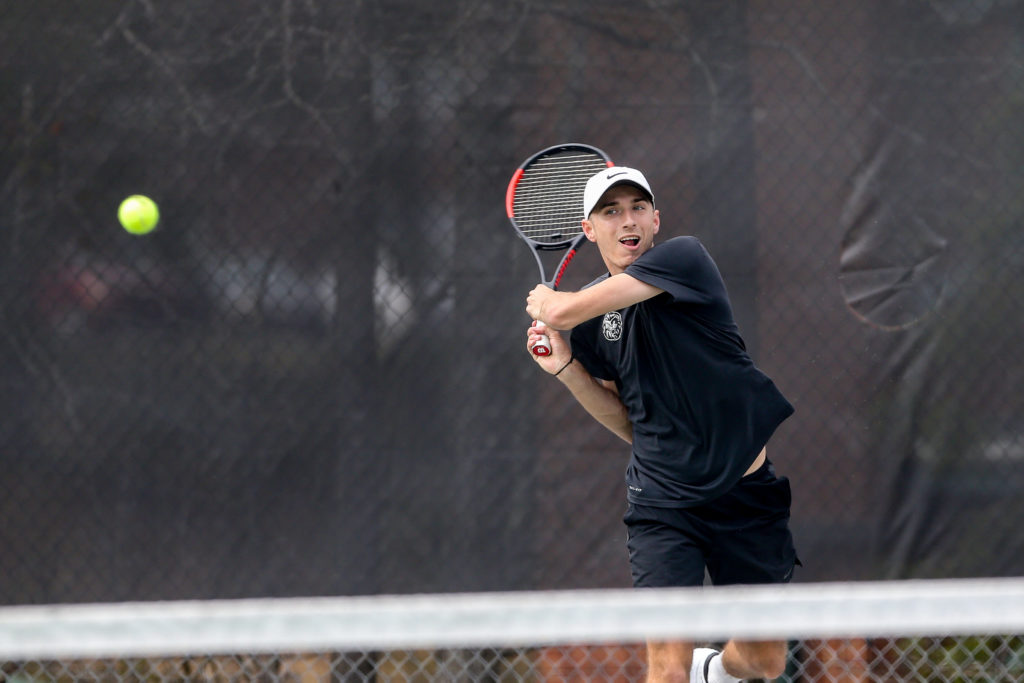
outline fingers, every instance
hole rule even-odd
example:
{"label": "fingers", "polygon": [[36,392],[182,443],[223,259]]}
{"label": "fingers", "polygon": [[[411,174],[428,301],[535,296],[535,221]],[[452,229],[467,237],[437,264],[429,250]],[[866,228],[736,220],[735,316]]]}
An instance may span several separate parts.
{"label": "fingers", "polygon": [[[546,372],[553,374],[566,363],[570,356],[570,352],[567,344],[558,331],[550,328],[541,321],[535,319],[527,331],[527,348],[532,354],[534,359]],[[547,354],[537,354],[534,346],[540,342],[544,342],[549,350]]]}
{"label": "fingers", "polygon": [[532,350],[534,345],[549,334],[548,328],[544,323],[535,320],[527,332],[527,347]]}
{"label": "fingers", "polygon": [[541,284],[536,286],[528,295],[526,308],[527,314],[536,319],[542,318],[544,304],[546,300],[555,291],[545,285]]}

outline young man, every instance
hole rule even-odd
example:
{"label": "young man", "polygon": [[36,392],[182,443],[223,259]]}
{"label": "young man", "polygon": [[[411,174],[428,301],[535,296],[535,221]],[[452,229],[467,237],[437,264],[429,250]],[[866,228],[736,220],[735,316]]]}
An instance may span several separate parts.
{"label": "young man", "polygon": [[[701,586],[706,570],[713,584],[786,583],[798,562],[788,525],[790,501],[789,480],[777,477],[766,455],[766,443],[779,424],[794,411],[791,405],[748,356],[733,317],[726,289],[716,265],[696,237],[678,237],[654,246],[661,220],[647,179],[636,169],[616,166],[594,175],[585,186],[582,227],[586,235],[597,247],[609,272],[578,292],[557,292],[540,284],[528,294],[526,311],[535,321],[528,330],[528,347],[545,334],[550,336],[551,356],[533,356],[538,364],[561,381],[596,420],[633,446],[626,473],[628,548],[633,584],[638,587]],[[733,682],[747,678],[774,678],[784,673],[787,643],[729,641],[720,652],[681,642],[648,642],[648,680],[701,683]],[[556,331],[573,329],[568,341]]]}

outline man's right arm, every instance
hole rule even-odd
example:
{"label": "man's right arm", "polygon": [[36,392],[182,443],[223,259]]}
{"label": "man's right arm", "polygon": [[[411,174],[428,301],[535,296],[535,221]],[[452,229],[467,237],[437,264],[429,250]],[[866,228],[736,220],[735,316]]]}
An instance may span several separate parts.
{"label": "man's right arm", "polygon": [[599,380],[591,376],[579,361],[573,360],[557,377],[570,391],[583,408],[601,424],[628,443],[632,443],[632,427],[626,407],[622,402],[613,382]]}

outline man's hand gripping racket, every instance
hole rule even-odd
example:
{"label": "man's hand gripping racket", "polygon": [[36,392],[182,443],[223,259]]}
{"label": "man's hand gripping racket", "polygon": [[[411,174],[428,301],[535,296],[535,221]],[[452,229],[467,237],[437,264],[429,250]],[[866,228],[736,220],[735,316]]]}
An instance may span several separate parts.
{"label": "man's hand gripping racket", "polygon": [[[603,151],[588,145],[570,143],[553,146],[536,153],[521,164],[510,180],[506,194],[506,211],[512,225],[520,236],[532,249],[544,285],[556,290],[567,267],[586,238],[581,226],[583,194],[588,179],[596,173],[614,164]],[[555,252],[566,251],[549,279],[540,252]],[[551,343],[545,335],[530,348],[538,356],[551,355]]]}

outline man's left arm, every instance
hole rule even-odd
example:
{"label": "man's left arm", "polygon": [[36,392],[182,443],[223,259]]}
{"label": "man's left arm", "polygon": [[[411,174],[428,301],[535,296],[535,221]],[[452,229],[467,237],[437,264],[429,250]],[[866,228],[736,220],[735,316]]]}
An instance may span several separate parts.
{"label": "man's left arm", "polygon": [[556,291],[544,285],[537,285],[527,297],[527,312],[534,320],[542,320],[550,327],[561,330],[570,329],[585,321],[612,311],[619,310],[653,297],[665,291],[621,272],[583,290],[572,292]]}

